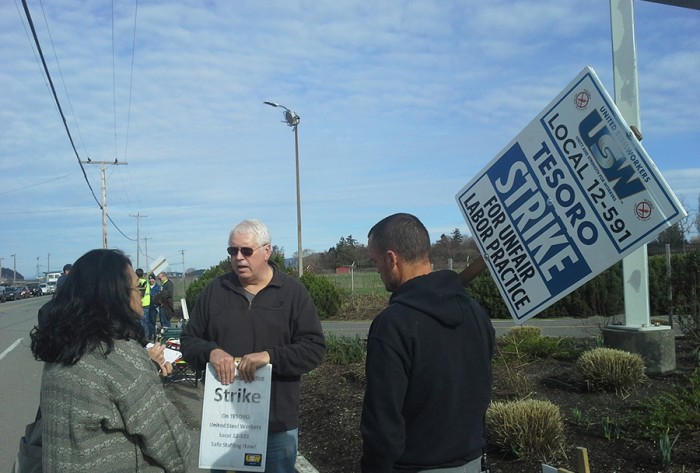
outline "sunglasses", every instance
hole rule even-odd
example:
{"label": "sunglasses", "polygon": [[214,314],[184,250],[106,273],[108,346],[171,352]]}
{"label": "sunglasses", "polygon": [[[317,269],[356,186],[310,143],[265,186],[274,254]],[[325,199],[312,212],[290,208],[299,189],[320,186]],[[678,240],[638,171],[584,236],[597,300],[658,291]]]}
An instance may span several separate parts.
{"label": "sunglasses", "polygon": [[244,247],[227,247],[227,251],[229,255],[235,257],[240,252],[244,257],[248,257],[252,256],[255,251],[260,248],[267,246],[264,244],[256,248]]}

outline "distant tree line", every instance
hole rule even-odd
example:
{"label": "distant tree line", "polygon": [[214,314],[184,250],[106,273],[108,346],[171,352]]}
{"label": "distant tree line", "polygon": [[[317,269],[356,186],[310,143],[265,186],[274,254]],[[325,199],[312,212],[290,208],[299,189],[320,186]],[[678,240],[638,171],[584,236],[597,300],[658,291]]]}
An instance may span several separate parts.
{"label": "distant tree line", "polygon": [[[357,270],[369,270],[373,269],[367,246],[357,241],[352,235],[342,236],[336,245],[323,252],[304,254],[304,264],[317,272],[329,272],[343,266],[350,266],[354,263]],[[476,245],[470,237],[464,237],[459,229],[455,228],[450,235],[442,234],[439,239],[431,244],[431,260],[436,270],[449,268],[451,263],[451,268],[457,270],[463,269],[479,254]]]}

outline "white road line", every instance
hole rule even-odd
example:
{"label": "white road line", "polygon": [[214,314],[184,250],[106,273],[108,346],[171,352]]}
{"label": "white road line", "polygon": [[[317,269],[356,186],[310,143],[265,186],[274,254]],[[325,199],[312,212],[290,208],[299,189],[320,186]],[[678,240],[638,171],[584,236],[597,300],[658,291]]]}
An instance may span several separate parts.
{"label": "white road line", "polygon": [[17,339],[13,344],[0,354],[0,360],[1,360],[10,352],[17,346],[21,343],[22,339],[20,338],[21,339]]}

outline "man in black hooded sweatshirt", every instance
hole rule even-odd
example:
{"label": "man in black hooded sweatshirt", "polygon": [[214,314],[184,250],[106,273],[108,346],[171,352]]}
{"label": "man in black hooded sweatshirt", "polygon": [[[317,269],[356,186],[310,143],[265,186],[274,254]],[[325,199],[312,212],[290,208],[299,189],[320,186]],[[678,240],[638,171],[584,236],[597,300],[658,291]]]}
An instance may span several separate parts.
{"label": "man in black hooded sweatshirt", "polygon": [[441,472],[479,472],[484,438],[484,417],[490,401],[492,378],[491,364],[495,341],[495,331],[484,309],[468,295],[456,272],[445,270],[433,272],[429,258],[430,244],[429,234],[423,224],[411,214],[396,214],[383,219],[370,230],[368,247],[371,259],[376,266],[386,289],[392,293],[389,306],[376,317],[371,326],[368,337],[366,367],[367,384],[362,413],[361,428],[363,447],[361,466],[363,473],[392,472],[417,472],[437,470]]}

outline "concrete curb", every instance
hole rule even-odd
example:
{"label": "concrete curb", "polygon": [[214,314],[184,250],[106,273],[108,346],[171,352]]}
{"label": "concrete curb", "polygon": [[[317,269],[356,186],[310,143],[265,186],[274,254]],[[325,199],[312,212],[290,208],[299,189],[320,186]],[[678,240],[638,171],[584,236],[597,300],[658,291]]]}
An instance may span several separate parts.
{"label": "concrete curb", "polygon": [[296,473],[319,473],[301,454],[298,454],[296,462],[295,469]]}

